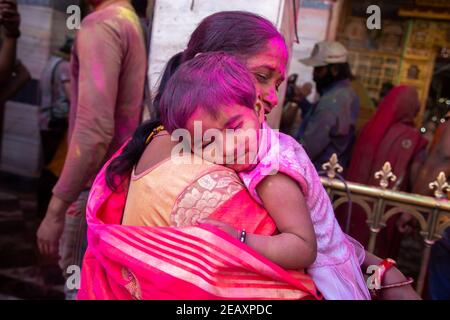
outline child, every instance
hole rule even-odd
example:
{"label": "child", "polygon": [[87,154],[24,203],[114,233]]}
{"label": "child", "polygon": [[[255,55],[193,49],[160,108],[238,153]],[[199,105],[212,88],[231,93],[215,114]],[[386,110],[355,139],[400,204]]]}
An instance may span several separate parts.
{"label": "child", "polygon": [[[355,251],[360,245],[344,235],[335,218],[331,203],[312,164],[301,146],[293,138],[273,132],[262,120],[256,102],[255,89],[245,86],[250,75],[246,75],[246,79],[237,79],[224,85],[242,92],[248,99],[242,99],[242,103],[233,103],[217,106],[198,106],[191,112],[173,107],[167,107],[163,97],[161,104],[161,119],[169,132],[182,128],[187,129],[191,136],[195,136],[200,121],[202,134],[214,129],[215,133],[213,138],[199,140],[194,138],[193,151],[204,159],[224,164],[238,172],[253,197],[264,206],[276,224],[279,233],[270,237],[251,234],[247,235],[222,222],[206,219],[199,221],[215,225],[243,241],[274,262],[288,269],[297,269],[306,268],[319,289],[326,299],[370,299],[369,294],[364,282],[360,267],[363,257],[357,257]],[[236,59],[221,53],[205,53],[188,62],[192,67],[215,69],[210,65],[220,63],[245,69]],[[235,131],[232,141],[238,141],[246,131],[257,131],[257,158],[251,154],[251,142],[244,148],[247,161],[237,163],[230,161],[241,157],[236,143],[230,144],[227,135],[229,128]],[[177,89],[173,84],[179,80],[176,72],[164,93],[167,97],[177,95]],[[191,95],[199,94],[210,95],[214,102],[214,92],[208,92],[207,78],[204,85],[198,84],[201,89]],[[171,121],[185,115],[185,121]],[[278,169],[278,173],[274,174],[272,168]]]}
{"label": "child", "polygon": [[[275,133],[263,122],[263,133],[267,135],[270,141],[265,150],[259,150],[264,153],[256,167],[248,172],[240,172],[239,175],[256,201],[264,205],[272,216],[272,210],[279,210],[277,205],[281,205],[289,200],[287,196],[295,190],[293,186],[280,187],[282,180],[289,179],[299,185],[314,226],[315,234],[317,241],[317,259],[306,269],[312,277],[316,285],[326,299],[371,299],[369,294],[360,267],[364,259],[364,249],[358,242],[344,234],[335,218],[331,202],[312,163],[304,150],[298,142],[291,137],[282,133]],[[270,175],[275,163],[278,172],[274,175]],[[280,210],[286,209],[285,204]]]}

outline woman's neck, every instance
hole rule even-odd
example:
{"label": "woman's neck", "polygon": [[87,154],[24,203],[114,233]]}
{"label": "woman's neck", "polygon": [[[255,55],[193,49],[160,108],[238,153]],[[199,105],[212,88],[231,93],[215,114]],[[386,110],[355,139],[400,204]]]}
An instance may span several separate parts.
{"label": "woman's neck", "polygon": [[172,152],[174,148],[179,142],[171,140],[171,135],[167,131],[163,131],[155,136],[146,148],[136,166],[135,173],[138,174],[148,169],[157,165],[172,156]]}

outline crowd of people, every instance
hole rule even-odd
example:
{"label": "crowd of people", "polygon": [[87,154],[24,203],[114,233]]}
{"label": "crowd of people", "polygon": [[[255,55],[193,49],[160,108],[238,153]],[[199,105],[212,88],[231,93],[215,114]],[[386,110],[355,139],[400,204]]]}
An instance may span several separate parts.
{"label": "crowd of people", "polygon": [[[388,258],[396,252],[378,251],[381,258],[365,251],[368,229],[356,211],[348,236],[341,230],[339,212],[335,212],[318,176],[322,166],[335,152],[345,167],[347,180],[374,185],[373,173],[381,167],[383,161],[390,161],[401,182],[396,186],[401,190],[426,193],[418,189],[438,168],[450,175],[447,156],[450,151],[448,121],[438,129],[443,132],[430,149],[413,124],[419,107],[417,93],[412,87],[398,86],[392,89],[381,102],[371,120],[363,126],[358,120],[362,94],[349,68],[347,49],[338,42],[326,41],[316,44],[310,58],[301,61],[314,68],[313,78],[320,98],[314,105],[306,99],[313,87],[308,84],[295,88],[295,77],[288,80],[294,85],[285,104],[285,113],[300,110],[302,120],[299,129],[292,131],[292,116],[283,116],[282,125],[292,136],[270,130],[265,118],[278,104],[278,88],[285,79],[288,56],[285,40],[271,22],[255,14],[238,11],[219,12],[204,18],[191,35],[185,50],[173,56],[167,63],[154,98],[150,102],[146,75],[148,63],[149,25],[145,18],[144,7],[127,0],[88,1],[93,11],[84,18],[75,39],[68,39],[58,53],[50,59],[41,78],[40,130],[44,153],[44,173],[40,180],[39,210],[44,217],[37,233],[37,244],[42,255],[57,257],[64,274],[73,266],[81,266],[81,288],[66,288],[66,299],[210,299],[214,298],[371,299],[364,275],[369,265],[382,265],[386,272],[380,275],[381,284],[396,286],[376,292],[380,299],[419,299],[410,283]],[[227,136],[219,134],[208,141],[193,142],[189,152],[173,155],[179,143],[172,138],[174,132],[184,130],[194,137],[198,121],[202,124],[201,137],[209,130],[221,131],[236,130],[235,140],[246,130],[257,131],[258,147],[255,155],[246,148],[243,153],[244,162],[234,163],[239,150],[227,144]],[[8,38],[13,43],[19,35],[16,6],[7,0],[0,0],[2,19],[7,12],[11,22],[1,49],[2,64]],[[390,242],[393,234],[411,224],[411,217],[406,214],[387,227],[379,243]],[[442,282],[442,262],[430,269],[430,284]],[[142,122],[144,110],[152,119]]]}
{"label": "crowd of people", "polygon": [[[448,177],[450,173],[449,154],[450,150],[448,112],[436,131],[430,138],[420,132],[416,125],[416,119],[420,106],[417,90],[413,87],[404,85],[392,86],[384,86],[380,96],[381,100],[368,121],[358,121],[358,115],[363,108],[362,103],[367,95],[355,89],[351,82],[358,78],[351,74],[346,48],[337,42],[324,41],[316,45],[310,58],[300,61],[313,68],[313,79],[320,97],[314,105],[306,99],[311,92],[309,82],[297,87],[294,82],[286,97],[284,109],[285,118],[292,121],[285,121],[283,130],[292,134],[302,144],[318,171],[323,170],[322,165],[330,159],[333,153],[337,155],[340,163],[344,168],[345,180],[378,187],[379,183],[374,174],[381,169],[386,161],[390,163],[393,171],[398,178],[393,188],[397,190],[425,195],[432,195],[428,185],[443,171]],[[390,219],[378,236],[376,252],[380,257],[397,257],[403,235],[412,231],[417,222],[407,212]],[[430,273],[430,277],[442,281],[430,280],[430,297],[448,299],[449,279],[442,270],[450,265],[448,231],[433,249],[432,266],[438,264]],[[359,206],[353,205],[349,230],[345,230],[363,245],[367,246],[370,233],[365,212]],[[336,210],[336,216],[341,225],[345,227],[348,210],[345,206]],[[296,112],[301,114],[300,127],[295,128],[293,121]]]}

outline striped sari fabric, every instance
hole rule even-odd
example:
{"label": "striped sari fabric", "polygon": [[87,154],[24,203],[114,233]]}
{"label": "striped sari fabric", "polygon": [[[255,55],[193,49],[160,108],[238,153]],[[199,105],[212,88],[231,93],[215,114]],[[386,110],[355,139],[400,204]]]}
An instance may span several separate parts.
{"label": "striped sari fabric", "polygon": [[[95,299],[164,299],[168,300],[189,299],[203,300],[222,299],[309,299],[313,300],[321,298],[310,276],[302,271],[285,270],[265,258],[246,245],[215,227],[203,225],[180,227],[154,227],[126,226],[120,224],[126,199],[127,181],[123,184],[122,189],[114,192],[107,187],[105,180],[105,170],[107,163],[97,177],[90,194],[87,209],[88,235],[88,248],[82,265],[81,287],[78,294],[78,299],[86,300]],[[216,217],[221,217],[225,214],[221,212]],[[232,201],[241,201],[239,197]]]}

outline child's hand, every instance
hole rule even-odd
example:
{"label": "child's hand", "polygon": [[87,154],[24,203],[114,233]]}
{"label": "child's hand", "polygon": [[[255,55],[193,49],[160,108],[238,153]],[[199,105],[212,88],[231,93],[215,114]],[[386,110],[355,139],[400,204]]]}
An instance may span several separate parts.
{"label": "child's hand", "polygon": [[218,220],[210,219],[199,219],[198,222],[200,224],[208,224],[216,227],[227,233],[233,237],[237,239],[239,235],[239,231],[230,225],[226,223],[222,222]]}

